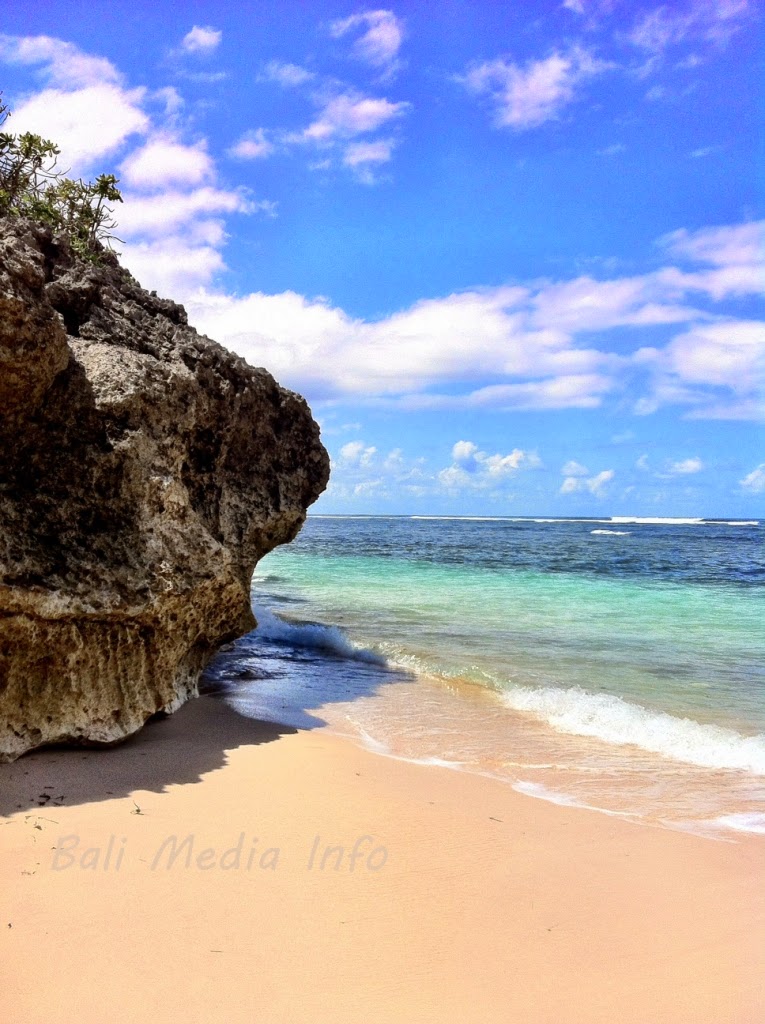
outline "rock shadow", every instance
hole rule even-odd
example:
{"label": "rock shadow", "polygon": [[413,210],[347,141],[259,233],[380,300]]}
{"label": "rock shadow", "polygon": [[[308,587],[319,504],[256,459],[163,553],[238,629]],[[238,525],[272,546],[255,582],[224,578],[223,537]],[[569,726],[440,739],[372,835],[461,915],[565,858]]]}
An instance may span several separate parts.
{"label": "rock shadow", "polygon": [[106,747],[51,747],[38,749],[9,764],[0,764],[0,817],[32,809],[41,814],[52,814],[56,808],[124,797],[139,789],[162,794],[169,785],[198,783],[204,775],[226,765],[228,750],[274,741],[283,735],[296,733],[295,728],[245,717],[224,702],[212,696],[204,696],[189,702],[171,716],[154,718],[140,731],[118,745]]}

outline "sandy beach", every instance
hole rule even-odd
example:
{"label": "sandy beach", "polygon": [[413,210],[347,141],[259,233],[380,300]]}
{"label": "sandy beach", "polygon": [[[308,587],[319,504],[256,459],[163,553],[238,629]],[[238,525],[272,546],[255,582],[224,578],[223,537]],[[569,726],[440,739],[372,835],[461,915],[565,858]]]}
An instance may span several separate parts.
{"label": "sandy beach", "polygon": [[554,806],[519,794],[497,780],[380,757],[321,730],[299,732],[242,718],[219,699],[207,695],[111,751],[47,749],[0,767],[2,898],[0,921],[2,1017],[27,1024],[101,1022],[378,1022],[702,1022],[755,1024],[764,1017],[763,954],[765,947],[765,842],[749,836],[730,843],[641,826],[585,810]]}

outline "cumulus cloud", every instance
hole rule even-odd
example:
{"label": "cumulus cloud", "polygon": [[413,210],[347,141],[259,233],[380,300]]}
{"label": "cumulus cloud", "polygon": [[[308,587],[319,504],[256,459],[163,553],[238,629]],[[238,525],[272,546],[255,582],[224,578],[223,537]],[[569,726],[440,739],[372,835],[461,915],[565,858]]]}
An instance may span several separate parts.
{"label": "cumulus cloud", "polygon": [[86,53],[73,44],[53,37],[0,35],[0,62],[36,66],[45,86],[15,105],[12,126],[15,133],[32,132],[54,140],[61,150],[59,165],[77,175],[87,175],[95,160],[112,155],[134,136],[146,133],[151,121],[143,108],[148,96],[146,88],[126,88],[124,78],[111,62],[104,58]]}
{"label": "cumulus cloud", "polygon": [[473,94],[489,96],[494,108],[496,126],[518,130],[531,129],[559,116],[560,112],[577,98],[578,89],[584,82],[605,70],[609,66],[595,57],[591,52],[580,47],[573,47],[567,51],[553,53],[549,57],[522,65],[500,58],[471,67],[462,78],[463,83]]}
{"label": "cumulus cloud", "polygon": [[372,185],[377,182],[376,170],[382,165],[390,161],[395,144],[395,139],[383,139],[369,142],[364,141],[349,144],[345,149],[343,156],[343,164],[347,167],[351,168],[358,180],[365,184]]}
{"label": "cumulus cloud", "polygon": [[181,44],[181,50],[188,54],[209,54],[219,46],[222,38],[222,32],[210,26],[195,26],[183,37]]}
{"label": "cumulus cloud", "polygon": [[574,460],[569,460],[562,468],[561,473],[566,477],[578,477],[585,476],[590,472],[586,467]]}
{"label": "cumulus cloud", "polygon": [[[252,295],[240,298],[205,294],[194,297],[194,315],[206,330],[257,362],[267,360],[293,385],[321,398],[347,394],[395,396],[398,404],[409,409],[528,409],[596,408],[631,375],[647,376],[650,389],[636,410],[645,415],[665,404],[685,404],[692,415],[750,417],[754,411],[764,326],[757,322],[714,320],[709,313],[675,301],[685,296],[677,282],[666,283],[663,270],[645,276],[601,281],[587,278],[476,290],[418,302],[377,322],[356,321],[323,300],[311,301],[289,292],[281,296]],[[663,348],[643,348],[628,356],[593,346],[593,333],[619,327],[680,324],[684,328]]]}
{"label": "cumulus cloud", "polygon": [[587,491],[595,497],[603,497],[606,492],[606,485],[614,478],[615,472],[612,468],[600,472],[586,479],[581,475],[567,475],[558,492],[564,495]]}
{"label": "cumulus cloud", "polygon": [[392,102],[384,98],[367,97],[354,92],[346,92],[332,97],[325,104],[318,117],[300,133],[291,135],[287,141],[324,143],[337,137],[346,138],[374,131],[390,120],[401,117],[409,106],[407,102]]}
{"label": "cumulus cloud", "polygon": [[163,235],[195,220],[200,214],[207,217],[213,214],[240,212],[253,212],[253,203],[240,193],[208,187],[202,187],[188,192],[165,191],[155,195],[128,197],[120,214],[120,229],[128,238],[137,234],[152,235]]}
{"label": "cumulus cloud", "polygon": [[739,395],[755,393],[761,385],[765,366],[765,323],[757,321],[729,320],[716,323],[697,325],[673,339],[662,354],[660,361],[666,372],[687,383],[724,387]]}
{"label": "cumulus cloud", "polygon": [[761,463],[740,481],[740,487],[753,493],[760,493],[765,491],[765,463]]}
{"label": "cumulus cloud", "polygon": [[[188,145],[171,133],[158,129],[147,112],[152,98],[162,101],[165,114],[170,120],[183,102],[175,89],[163,89],[152,95],[144,88],[127,88],[123,77],[108,60],[81,51],[71,43],[48,37],[1,37],[0,60],[39,66],[39,73],[47,85],[14,108],[13,121],[14,132],[32,131],[56,140],[62,151],[59,164],[74,174],[87,175],[107,157],[122,153],[120,168],[124,200],[118,211],[118,231],[128,242],[123,253],[123,262],[147,286],[174,295],[179,287],[193,287],[207,282],[225,266],[220,251],[226,236],[220,215],[250,208],[244,196],[214,188],[215,167],[203,140]],[[149,136],[148,140],[126,153],[137,137]]]}
{"label": "cumulus cloud", "polygon": [[393,12],[388,10],[375,10],[360,13],[333,22],[330,27],[331,34],[336,38],[343,37],[360,29],[361,33],[354,42],[351,53],[357,59],[373,67],[390,73],[396,67],[396,60],[403,38],[402,24]]}
{"label": "cumulus cloud", "polygon": [[692,231],[683,229],[670,233],[659,240],[659,244],[671,255],[688,262],[709,265],[712,269],[685,271],[669,268],[663,272],[662,279],[667,287],[705,291],[716,300],[731,296],[765,293],[765,221],[751,221],[737,225],[711,227]]}
{"label": "cumulus cloud", "polygon": [[670,463],[667,471],[672,475],[685,475],[694,474],[700,472],[704,467],[702,460],[698,457],[692,457]]}
{"label": "cumulus cloud", "polygon": [[50,36],[16,36],[0,34],[0,61],[13,64],[40,65],[43,77],[53,85],[72,90],[105,83],[122,84],[123,77],[109,60],[83,52],[74,44]]}
{"label": "cumulus cloud", "polygon": [[[311,301],[293,293],[271,296],[256,294],[240,298],[210,293],[191,295],[186,299],[197,323],[253,362],[267,361],[293,386],[321,397],[354,393],[361,395],[403,395],[402,404],[447,408],[457,402],[475,407],[561,408],[593,406],[613,384],[607,373],[569,373],[572,368],[608,367],[610,357],[590,349],[576,350],[567,335],[551,336],[527,327],[522,306],[528,293],[517,287],[459,294],[416,303],[413,307],[374,323],[356,320],[322,300]],[[501,378],[533,377],[540,379],[475,387],[468,396],[418,394],[442,383],[468,385],[489,375]]]}
{"label": "cumulus cloud", "polygon": [[542,465],[537,453],[516,448],[508,454],[489,454],[470,441],[460,440],[452,447],[452,464],[439,472],[437,476],[438,481],[450,491],[465,488],[483,489],[497,485],[505,478],[512,476],[522,469],[533,469]]}
{"label": "cumulus cloud", "polygon": [[203,143],[191,146],[185,145],[171,138],[158,136],[148,141],[145,145],[131,153],[121,165],[122,180],[129,185],[142,190],[160,188],[171,185],[197,185],[212,178],[214,174],[214,164]]}
{"label": "cumulus cloud", "polygon": [[541,286],[534,299],[535,323],[565,331],[584,331],[603,330],[615,327],[653,325],[685,322],[698,315],[696,311],[672,300],[681,292],[671,283],[666,283],[656,274],[601,281],[585,276]]}
{"label": "cumulus cloud", "polygon": [[394,448],[386,454],[380,452],[376,446],[361,440],[347,442],[335,453],[331,454],[332,474],[327,493],[330,498],[348,500],[373,496],[380,499],[401,495],[416,496],[437,492],[441,489],[434,475],[424,468],[426,460],[420,456],[413,459],[406,456],[401,448]]}
{"label": "cumulus cloud", "polygon": [[35,94],[15,108],[13,115],[13,128],[16,133],[33,132],[55,140],[61,150],[60,165],[76,174],[87,174],[95,160],[114,154],[130,137],[147,130],[150,122],[141,105],[145,97],[145,89],[126,90],[109,82],[69,91],[49,88]]}
{"label": "cumulus cloud", "polygon": [[347,443],[341,447],[339,454],[339,461],[347,465],[354,466],[366,467],[370,466],[377,452],[376,446],[367,446],[362,440],[355,440]]}
{"label": "cumulus cloud", "polygon": [[244,134],[228,152],[230,156],[246,160],[263,159],[271,155],[276,147],[269,141],[263,127]]}
{"label": "cumulus cloud", "polygon": [[201,287],[215,275],[226,268],[220,249],[222,238],[206,243],[196,236],[174,234],[168,237],[148,240],[138,239],[129,243],[124,250],[121,261],[145,287],[155,289],[163,296],[178,296],[186,290]]}
{"label": "cumulus cloud", "polygon": [[385,163],[391,159],[392,151],[395,144],[393,140],[387,139],[370,142],[351,143],[345,150],[343,161],[346,165],[355,168],[363,165]]}
{"label": "cumulus cloud", "polygon": [[[157,111],[145,89],[129,89],[113,65],[59,40],[2,36],[0,58],[37,66],[45,84],[14,112],[14,129],[35,131],[63,140],[64,160],[81,168],[94,158],[116,153],[126,188],[117,231],[127,240],[124,262],[146,285],[184,299],[199,326],[257,364],[269,364],[287,383],[317,400],[349,396],[408,409],[593,409],[630,386],[636,377],[645,383],[635,411],[646,415],[667,404],[681,405],[690,417],[753,419],[762,415],[761,383],[765,346],[765,324],[755,320],[735,320],[692,304],[700,292],[708,300],[758,294],[762,287],[762,222],[675,231],[660,240],[661,250],[675,263],[646,274],[598,280],[590,275],[481,289],[426,299],[374,322],[354,318],[328,301],[291,293],[230,295],[216,289],[213,282],[222,269],[228,215],[259,212],[273,216],[274,204],[219,185],[216,168],[203,139],[186,142],[179,127],[155,124],[147,111]],[[358,176],[388,162],[395,142],[390,129],[406,110],[405,104],[348,91],[325,97],[312,127],[316,142]],[[615,341],[617,329],[676,325],[670,341],[630,352],[629,335]],[[231,153],[252,159],[265,154],[272,141],[260,129],[241,138]],[[174,89],[162,101],[170,117],[179,106],[179,97]],[[368,137],[387,125],[387,138]]]}
{"label": "cumulus cloud", "polygon": [[293,88],[302,85],[315,78],[314,73],[296,64],[272,60],[265,66],[263,78],[268,81],[273,81],[285,88]]}

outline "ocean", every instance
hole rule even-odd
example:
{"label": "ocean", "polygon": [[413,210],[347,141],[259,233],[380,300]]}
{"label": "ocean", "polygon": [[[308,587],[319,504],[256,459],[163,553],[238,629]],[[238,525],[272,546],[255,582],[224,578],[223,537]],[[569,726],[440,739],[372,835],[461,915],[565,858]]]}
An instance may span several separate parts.
{"label": "ocean", "polygon": [[691,830],[725,840],[741,832],[765,833],[765,548],[761,521],[629,518],[588,519],[313,516],[295,542],[266,556],[256,568],[251,594],[259,628],[220,653],[207,671],[207,683],[243,714],[303,728],[324,728],[350,737],[383,755],[499,777],[521,793],[563,804],[589,807],[643,824]]}

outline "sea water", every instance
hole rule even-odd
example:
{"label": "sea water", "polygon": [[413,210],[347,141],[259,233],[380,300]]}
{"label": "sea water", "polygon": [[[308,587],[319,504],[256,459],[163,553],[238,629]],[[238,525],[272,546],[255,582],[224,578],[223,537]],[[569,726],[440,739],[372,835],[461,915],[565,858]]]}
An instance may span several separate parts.
{"label": "sea water", "polygon": [[251,594],[259,628],[218,657],[207,676],[242,713],[307,728],[322,727],[351,736],[382,754],[496,776],[526,794],[562,803],[586,806],[634,820],[696,830],[718,837],[765,831],[765,553],[761,522],[712,520],[395,517],[310,517],[295,543],[270,553],[257,567]]}

